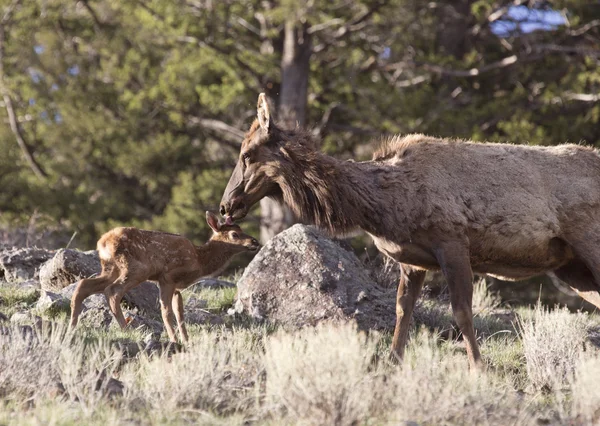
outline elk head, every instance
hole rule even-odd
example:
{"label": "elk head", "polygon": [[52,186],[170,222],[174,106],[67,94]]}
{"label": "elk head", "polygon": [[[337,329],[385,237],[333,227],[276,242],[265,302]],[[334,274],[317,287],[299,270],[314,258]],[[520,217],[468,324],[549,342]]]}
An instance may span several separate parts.
{"label": "elk head", "polygon": [[282,193],[277,181],[286,160],[285,151],[282,147],[282,143],[286,138],[286,134],[275,126],[270,117],[269,109],[265,95],[261,93],[258,98],[257,111],[257,117],[243,141],[238,161],[227,185],[220,206],[220,213],[226,218],[226,224],[230,224],[235,220],[244,218],[251,207],[265,197],[272,197],[281,200]]}
{"label": "elk head", "polygon": [[240,252],[246,250],[254,252],[260,248],[260,244],[256,239],[249,235],[244,233],[238,225],[232,223],[230,224],[223,224],[219,223],[217,216],[213,213],[207,210],[206,215],[206,219],[208,224],[214,232],[209,241],[217,241],[228,245],[235,249],[239,249]]}

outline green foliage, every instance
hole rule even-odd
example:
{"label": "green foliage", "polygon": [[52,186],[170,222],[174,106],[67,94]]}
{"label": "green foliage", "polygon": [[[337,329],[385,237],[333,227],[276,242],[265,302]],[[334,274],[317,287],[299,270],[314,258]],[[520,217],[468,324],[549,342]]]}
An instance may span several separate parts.
{"label": "green foliage", "polygon": [[22,309],[27,309],[37,302],[40,296],[39,290],[32,288],[26,288],[8,285],[0,285],[0,312],[9,317],[15,312]]}
{"label": "green foliage", "polygon": [[[27,164],[5,117],[0,122],[0,223],[25,225],[34,212],[53,219],[71,232],[78,231],[80,246],[91,247],[100,233],[115,225],[134,224],[176,232],[200,239],[208,236],[203,217],[205,209],[215,210],[238,152],[239,136],[214,125],[215,120],[243,131],[250,125],[258,92],[264,91],[276,101],[280,90],[284,21],[291,19],[309,28],[313,49],[310,66],[307,125],[322,125],[324,151],[344,157],[366,158],[372,149],[371,139],[383,133],[420,132],[444,136],[548,145],[569,141],[600,145],[600,106],[575,95],[599,93],[598,45],[599,27],[593,25],[580,34],[576,31],[600,18],[600,9],[580,0],[553,2],[553,7],[565,9],[571,27],[499,38],[490,29],[489,17],[505,2],[482,0],[467,2],[466,9],[446,0],[434,4],[401,0],[378,2],[370,0],[297,2],[248,0],[213,2],[151,0],[142,2],[107,0],[68,2],[37,0],[17,3],[5,27],[3,82],[14,104],[24,139],[49,178],[37,179]],[[506,67],[493,65],[515,54],[518,61]],[[14,2],[3,1],[0,7],[3,15]],[[482,71],[468,76],[461,72],[475,68]],[[327,111],[328,122],[320,123]]]}

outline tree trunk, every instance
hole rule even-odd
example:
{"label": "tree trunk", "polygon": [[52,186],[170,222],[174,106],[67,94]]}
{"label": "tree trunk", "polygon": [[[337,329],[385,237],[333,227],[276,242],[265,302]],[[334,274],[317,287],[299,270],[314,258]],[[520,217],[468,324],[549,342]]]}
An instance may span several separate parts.
{"label": "tree trunk", "polygon": [[439,2],[437,11],[438,19],[438,24],[436,37],[438,45],[441,51],[458,59],[462,58],[468,49],[468,40],[467,33],[470,14],[471,0],[457,0],[459,1]]}
{"label": "tree trunk", "polygon": [[[293,128],[297,125],[305,126],[307,99],[308,81],[310,66],[310,57],[312,53],[312,47],[310,36],[307,31],[307,26],[293,20],[288,20],[285,25],[281,67],[282,75],[278,113],[278,123],[285,128]],[[291,225],[294,221],[293,215],[288,208],[271,199],[265,198],[261,200],[261,241],[264,243]]]}

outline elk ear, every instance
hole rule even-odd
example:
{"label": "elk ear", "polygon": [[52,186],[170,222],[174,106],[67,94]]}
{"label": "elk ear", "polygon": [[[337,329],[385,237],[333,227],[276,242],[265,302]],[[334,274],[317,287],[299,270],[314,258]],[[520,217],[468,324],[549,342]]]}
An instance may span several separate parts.
{"label": "elk ear", "polygon": [[265,132],[269,132],[270,121],[270,117],[269,108],[268,104],[267,99],[264,93],[260,93],[258,98],[257,107],[257,116],[260,126]]}
{"label": "elk ear", "polygon": [[220,225],[217,216],[213,213],[209,211],[206,211],[206,217],[207,223],[210,227],[215,233],[218,233],[220,229]]}

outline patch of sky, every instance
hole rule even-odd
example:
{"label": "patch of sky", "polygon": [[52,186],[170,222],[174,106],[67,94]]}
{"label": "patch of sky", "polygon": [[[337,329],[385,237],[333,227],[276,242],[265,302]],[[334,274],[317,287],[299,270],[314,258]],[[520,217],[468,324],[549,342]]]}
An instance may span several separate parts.
{"label": "patch of sky", "polygon": [[491,28],[494,33],[500,37],[507,37],[513,35],[524,34],[540,30],[549,31],[554,30],[560,26],[566,24],[566,20],[561,12],[547,8],[529,8],[523,5],[510,7],[505,15],[500,19],[491,24]]}
{"label": "patch of sky", "polygon": [[77,64],[68,68],[67,72],[71,75],[74,76],[78,75],[80,72],[79,66]]}

